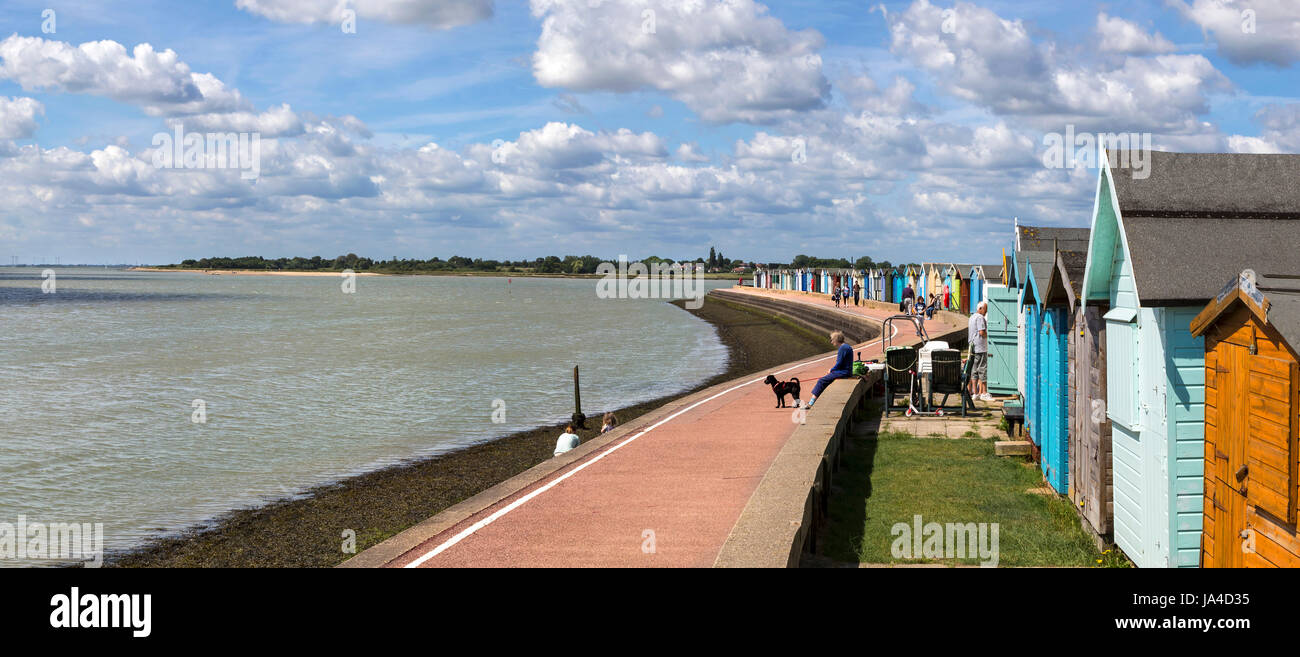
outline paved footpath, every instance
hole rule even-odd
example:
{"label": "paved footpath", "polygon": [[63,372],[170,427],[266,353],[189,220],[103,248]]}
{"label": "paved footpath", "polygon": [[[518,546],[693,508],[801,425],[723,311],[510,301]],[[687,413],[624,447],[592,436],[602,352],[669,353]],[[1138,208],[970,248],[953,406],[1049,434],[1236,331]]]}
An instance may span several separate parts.
{"label": "paved footpath", "polygon": [[[771,388],[761,383],[764,372],[685,404],[669,415],[630,422],[617,439],[439,533],[385,564],[390,567],[710,567],[752,494],[795,427],[790,409],[777,409]],[[805,360],[777,374],[780,378],[799,377],[803,386],[802,399],[807,400],[815,380],[830,370],[834,353]],[[791,301],[833,307],[830,301],[810,296],[771,295]],[[857,346],[864,360],[880,357],[880,340]],[[880,320],[893,313],[851,306],[844,310]],[[770,294],[746,289],[747,294]]]}

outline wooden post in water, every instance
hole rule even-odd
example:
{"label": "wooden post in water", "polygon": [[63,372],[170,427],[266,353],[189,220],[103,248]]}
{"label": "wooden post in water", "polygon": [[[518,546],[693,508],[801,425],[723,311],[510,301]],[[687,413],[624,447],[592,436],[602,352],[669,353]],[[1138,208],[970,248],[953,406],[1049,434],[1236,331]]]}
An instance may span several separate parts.
{"label": "wooden post in water", "polygon": [[580,391],[579,368],[575,365],[573,372],[575,410],[571,418],[575,428],[586,429],[585,421],[586,417],[581,410]]}

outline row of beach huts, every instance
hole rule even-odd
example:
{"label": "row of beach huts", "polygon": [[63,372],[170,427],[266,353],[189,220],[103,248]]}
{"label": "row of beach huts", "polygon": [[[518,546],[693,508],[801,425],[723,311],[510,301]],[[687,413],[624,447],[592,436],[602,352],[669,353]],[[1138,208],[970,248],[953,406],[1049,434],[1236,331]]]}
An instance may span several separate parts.
{"label": "row of beach huts", "polygon": [[1100,173],[1088,229],[1019,225],[1001,263],[994,265],[929,264],[880,270],[758,270],[754,286],[817,293],[857,281],[867,299],[897,304],[906,284],[922,295],[948,287],[947,309],[968,314],[982,299],[989,303],[989,391],[1023,404],[1024,428],[1047,484],[1074,503],[1092,534],[1117,545],[1140,567],[1300,567],[1297,503],[1300,488],[1300,155],[1151,153],[1145,170],[1129,169],[1127,152],[1112,152]]}

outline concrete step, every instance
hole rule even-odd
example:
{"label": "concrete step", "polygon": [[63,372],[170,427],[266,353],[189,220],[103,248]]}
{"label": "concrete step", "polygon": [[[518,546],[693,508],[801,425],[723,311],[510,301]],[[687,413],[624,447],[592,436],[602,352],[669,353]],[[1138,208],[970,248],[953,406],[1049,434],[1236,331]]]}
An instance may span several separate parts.
{"label": "concrete step", "polygon": [[994,443],[995,449],[995,454],[999,456],[1029,456],[1031,453],[1031,443],[1028,441],[997,441]]}

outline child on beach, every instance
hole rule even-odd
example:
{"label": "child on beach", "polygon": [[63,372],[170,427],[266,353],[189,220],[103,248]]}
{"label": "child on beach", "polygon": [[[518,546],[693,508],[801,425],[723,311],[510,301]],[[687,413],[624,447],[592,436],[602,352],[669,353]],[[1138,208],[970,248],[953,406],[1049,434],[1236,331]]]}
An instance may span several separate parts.
{"label": "child on beach", "polygon": [[805,408],[811,409],[818,395],[835,379],[852,376],[853,351],[852,347],[845,343],[845,338],[842,332],[835,331],[830,334],[832,345],[837,347],[837,358],[836,362],[827,375],[820,378],[815,385]]}
{"label": "child on beach", "polygon": [[600,433],[605,433],[613,429],[618,424],[617,417],[612,413],[606,413],[603,418],[602,427]]}
{"label": "child on beach", "polygon": [[580,437],[574,433],[575,429],[574,424],[569,424],[565,426],[565,431],[558,439],[553,456],[558,456],[575,448],[580,444]]}

